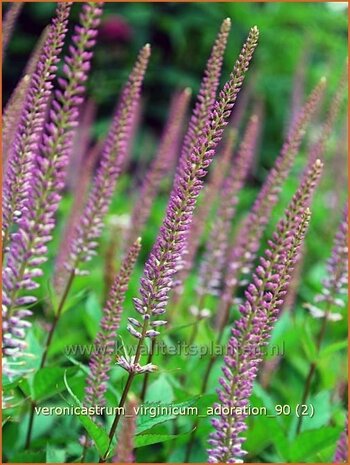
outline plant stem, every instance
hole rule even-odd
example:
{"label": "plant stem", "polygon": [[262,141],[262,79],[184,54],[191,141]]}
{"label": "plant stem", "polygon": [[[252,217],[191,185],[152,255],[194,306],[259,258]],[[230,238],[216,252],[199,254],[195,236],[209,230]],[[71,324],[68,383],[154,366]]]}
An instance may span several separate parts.
{"label": "plant stem", "polygon": [[[189,441],[187,445],[184,462],[187,463],[189,462],[194,442],[196,435],[197,429],[199,422],[197,418],[193,426],[193,428],[194,428],[191,434]],[[216,359],[217,358],[213,355],[212,355],[209,361],[202,383],[200,395],[203,395],[206,391],[210,373],[213,365]]]}
{"label": "plant stem", "polygon": [[[74,268],[67,282],[66,287],[62,296],[59,304],[46,342],[39,369],[43,368],[45,365],[49,350],[53,337],[56,328],[64,306],[66,299],[68,295],[74,279],[75,275]],[[36,402],[32,402],[31,407],[28,430],[26,440],[26,449],[29,449],[31,441],[31,438],[34,420]]]}
{"label": "plant stem", "polygon": [[[316,370],[316,365],[317,367],[316,361],[312,361],[310,365],[308,374],[306,380],[301,402],[301,404],[305,404],[309,396],[311,388],[312,381]],[[330,303],[328,302],[327,310],[325,312],[321,327],[316,340],[316,358],[319,354],[321,346],[325,333],[327,324],[328,316],[330,312]],[[297,436],[301,431],[302,424],[304,415],[299,415],[296,431]]]}
{"label": "plant stem", "polygon": [[70,274],[67,284],[61,299],[56,313],[52,324],[50,330],[42,357],[41,361],[40,368],[43,368],[46,362],[47,357],[50,346],[59,320],[66,300],[73,282],[75,275],[74,268]]}
{"label": "plant stem", "polygon": [[28,430],[27,432],[25,448],[28,449],[29,449],[30,445],[32,432],[33,426],[35,409],[36,403],[33,401],[31,401],[31,410],[29,420]]}
{"label": "plant stem", "polygon": [[[105,463],[111,447],[112,441],[121,417],[119,413],[120,409],[124,406],[128,394],[136,374],[135,372],[129,372],[129,375],[121,397],[116,415],[109,433],[109,444],[106,451],[104,455],[100,458],[99,463]],[[138,343],[135,355],[134,361],[134,365],[138,365],[141,355],[141,349],[145,339],[148,326],[148,320],[144,320],[144,325],[142,331],[142,335]]]}
{"label": "plant stem", "polygon": [[[119,413],[117,413],[115,417],[111,428],[109,434],[109,442],[108,447],[103,457],[100,458],[99,463],[105,463],[107,459],[108,454],[110,450],[113,438],[121,417]],[[125,386],[123,392],[123,393],[118,406],[118,410],[123,407],[127,398],[128,393],[130,389],[136,373],[130,372]]]}
{"label": "plant stem", "polygon": [[[141,402],[144,402],[146,395],[148,382],[150,373],[148,372],[146,372],[144,378],[141,392],[140,397]],[[156,340],[155,337],[152,341],[149,354],[148,355],[147,364],[152,362],[154,351],[156,344]]]}

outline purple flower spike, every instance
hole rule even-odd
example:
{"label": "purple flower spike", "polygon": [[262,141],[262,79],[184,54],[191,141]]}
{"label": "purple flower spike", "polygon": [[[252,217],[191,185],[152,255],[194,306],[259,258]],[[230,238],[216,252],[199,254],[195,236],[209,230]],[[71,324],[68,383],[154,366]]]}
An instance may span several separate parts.
{"label": "purple flower spike", "polygon": [[82,274],[86,272],[80,267],[92,258],[96,253],[97,240],[101,234],[104,218],[108,211],[112,198],[116,182],[124,165],[127,153],[130,136],[132,132],[133,122],[139,103],[141,92],[141,88],[150,55],[150,45],[146,44],[141,50],[127,83],[122,93],[121,98],[102,152],[100,165],[98,170],[81,219],[73,238],[70,249],[70,256],[65,267],[69,273]]}
{"label": "purple flower spike", "polygon": [[226,47],[227,41],[231,26],[231,22],[230,18],[226,18],[223,22],[213,47],[209,58],[207,64],[198,94],[197,101],[194,108],[185,137],[178,167],[179,171],[183,167],[186,157],[190,155],[197,143],[198,138],[202,135],[207,123],[207,119],[212,109],[216,99],[216,95],[219,84],[224,52]]}
{"label": "purple flower spike", "polygon": [[348,209],[346,205],[341,223],[335,237],[334,244],[331,256],[327,264],[327,276],[323,282],[323,295],[322,300],[329,301],[334,305],[341,307],[345,305],[340,303],[333,297],[343,295],[344,297],[347,293],[348,273]]}
{"label": "purple flower spike", "polygon": [[337,444],[336,451],[334,457],[333,463],[348,463],[348,419],[346,419],[345,430],[342,432]]}
{"label": "purple flower spike", "polygon": [[164,313],[174,281],[174,276],[182,259],[197,198],[203,186],[203,179],[212,160],[217,146],[222,137],[223,131],[235,102],[242,83],[257,44],[258,36],[258,29],[253,27],[235,65],[229,81],[225,85],[219,96],[218,100],[215,104],[202,136],[198,140],[196,146],[187,158],[185,163],[175,179],[163,224],[145,266],[140,289],[141,298],[134,299],[135,308],[142,318],[142,330],[134,329],[143,335],[139,345],[147,334],[149,326],[158,315]]}
{"label": "purple flower spike", "polygon": [[109,372],[115,347],[115,343],[116,333],[119,327],[122,311],[122,307],[130,278],[132,272],[141,248],[141,240],[139,237],[130,248],[127,255],[123,261],[111,289],[104,309],[99,331],[95,339],[94,344],[95,348],[103,348],[102,352],[98,350],[92,353],[89,364],[90,368],[90,373],[87,378],[87,384],[84,404],[92,406],[105,404],[104,395],[107,389],[107,382],[109,378]]}
{"label": "purple flower spike", "polygon": [[332,132],[338,116],[340,112],[342,103],[345,99],[345,92],[347,88],[348,78],[348,64],[347,62],[342,74],[340,77],[335,95],[333,97],[327,113],[326,118],[322,126],[318,140],[312,145],[310,149],[309,158],[310,162],[314,162],[317,158],[321,158],[325,151],[328,140]]}
{"label": "purple flower spike", "polygon": [[211,231],[207,244],[199,274],[199,295],[216,294],[221,283],[222,273],[225,265],[227,252],[229,243],[229,236],[231,228],[232,220],[234,216],[240,190],[243,186],[253,159],[258,133],[258,119],[256,115],[253,115],[248,124],[240,147],[237,156],[234,158],[231,170],[225,180],[220,193],[221,202],[217,212],[216,219]]}
{"label": "purple flower spike", "polygon": [[101,147],[101,143],[97,142],[89,151],[85,156],[83,168],[80,173],[79,181],[76,185],[73,195],[74,199],[70,212],[63,231],[60,243],[56,256],[53,283],[57,295],[61,295],[64,289],[67,272],[66,267],[66,263],[69,256],[71,242],[74,235],[86,202],[92,178],[95,165],[97,160],[100,155]]}
{"label": "purple flower spike", "polygon": [[48,25],[42,33],[27,63],[22,77],[16,86],[7,103],[3,113],[2,140],[3,170],[6,173],[7,165],[7,160],[10,151],[13,146],[15,138],[24,108],[25,102],[30,85],[32,76],[36,69],[38,63],[44,52],[44,48],[51,29]]}
{"label": "purple flower spike", "polygon": [[[14,223],[18,223],[29,207],[29,195],[33,173],[35,156],[37,151],[47,106],[53,86],[52,82],[56,74],[58,58],[63,46],[71,4],[67,3],[58,4],[56,15],[52,22],[51,26],[35,71],[30,80],[29,91],[14,140],[14,145],[10,150],[5,178],[3,193],[3,250],[7,251],[10,238],[10,231]],[[26,89],[22,90],[25,94]]]}
{"label": "purple flower spike", "polygon": [[98,4],[90,3],[84,5],[80,18],[81,26],[76,26],[75,33],[73,39],[74,46],[69,47],[70,53],[65,59],[64,71],[66,78],[59,80],[61,89],[56,91],[49,115],[49,121],[45,127],[40,153],[37,157],[35,168],[31,173],[32,180],[31,193],[28,203],[28,208],[19,220],[19,231],[13,234],[6,265],[3,272],[3,293],[4,319],[8,324],[8,331],[13,334],[14,326],[10,324],[12,317],[16,317],[20,314],[22,307],[29,303],[22,299],[30,299],[32,304],[35,300],[31,297],[20,297],[23,290],[30,291],[38,287],[35,279],[42,274],[41,266],[46,260],[47,248],[46,244],[51,240],[51,232],[55,224],[55,214],[61,197],[60,193],[64,185],[66,167],[78,118],[78,110],[83,98],[84,86],[92,57],[91,50],[95,43],[95,38],[102,10]]}
{"label": "purple flower spike", "polygon": [[227,271],[224,280],[224,287],[222,291],[216,321],[216,328],[222,330],[227,320],[229,310],[235,290],[240,283],[241,275],[248,275],[250,272],[260,245],[260,241],[265,227],[268,222],[274,206],[277,202],[283,184],[289,173],[300,146],[306,127],[322,96],[325,85],[325,80],[323,77],[306,102],[289,134],[273,167],[270,171],[256,199],[250,212],[243,222],[242,226],[237,233],[235,240],[228,254],[229,258],[227,262]]}
{"label": "purple flower spike", "polygon": [[175,281],[173,291],[174,293],[174,299],[177,300],[183,291],[183,285],[192,267],[205,227],[208,216],[212,208],[219,189],[222,184],[230,165],[235,142],[236,142],[237,131],[230,128],[221,154],[215,157],[214,164],[210,178],[203,189],[202,199],[200,200],[195,212],[188,236],[188,240],[186,253],[184,257],[182,266],[178,273],[176,283]]}
{"label": "purple flower spike", "polygon": [[187,89],[175,95],[171,103],[168,120],[156,155],[146,175],[140,190],[139,197],[133,210],[130,222],[132,226],[130,236],[128,242],[132,242],[134,238],[141,234],[143,228],[149,216],[150,211],[160,183],[166,174],[173,168],[174,162],[182,132],[184,120],[191,93],[191,89]]}
{"label": "purple flower spike", "polygon": [[342,315],[331,310],[335,308],[343,309],[346,305],[345,299],[347,295],[348,273],[348,208],[346,206],[339,228],[335,236],[333,248],[331,255],[327,263],[327,273],[326,277],[323,281],[323,285],[321,294],[316,295],[314,299],[314,304],[305,303],[304,307],[308,309],[314,318],[325,318],[330,321],[337,321],[342,319]]}
{"label": "purple flower spike", "polygon": [[241,316],[232,329],[232,334],[228,343],[227,354],[224,360],[223,374],[218,391],[219,402],[214,406],[219,410],[225,408],[216,420],[211,421],[215,430],[210,435],[209,463],[240,463],[246,452],[241,448],[245,438],[240,436],[247,428],[245,421],[247,414],[244,408],[248,406],[250,397],[259,366],[263,358],[263,349],[268,343],[274,323],[282,306],[284,297],[289,284],[291,273],[298,258],[299,251],[305,236],[311,212],[307,209],[303,212],[293,209],[293,217],[290,211],[286,211],[286,216],[278,225],[264,257],[260,261],[252,280],[246,291],[246,301],[240,308]]}
{"label": "purple flower spike", "polygon": [[117,446],[115,455],[112,461],[114,463],[131,463],[135,462],[134,447],[134,439],[136,432],[136,425],[137,413],[136,415],[138,404],[136,398],[132,397],[127,403],[125,409],[125,416],[123,419],[119,437],[118,438]]}
{"label": "purple flower spike", "polygon": [[3,60],[10,39],[12,34],[12,32],[18,16],[19,15],[24,4],[23,2],[15,2],[10,5],[8,10],[4,18],[2,26],[2,54]]}
{"label": "purple flower spike", "polygon": [[228,407],[233,414],[222,413],[218,419],[213,420],[213,425],[216,431],[211,434],[209,444],[213,447],[208,450],[210,463],[233,463],[241,461],[244,454],[242,447],[244,439],[239,436],[246,428],[245,419],[247,415],[242,407],[247,406],[262,357],[262,350],[267,344],[273,328],[274,323],[278,317],[284,301],[294,268],[297,262],[310,217],[310,210],[306,208],[313,193],[322,170],[322,164],[318,159],[309,171],[309,175],[303,179],[285,212],[284,216],[278,223],[263,257],[260,258],[260,262],[245,293],[245,302],[240,307],[241,318],[233,325],[231,337],[228,344],[228,354],[225,358],[223,370],[224,377],[219,380],[222,387],[218,390],[219,402],[218,406]]}

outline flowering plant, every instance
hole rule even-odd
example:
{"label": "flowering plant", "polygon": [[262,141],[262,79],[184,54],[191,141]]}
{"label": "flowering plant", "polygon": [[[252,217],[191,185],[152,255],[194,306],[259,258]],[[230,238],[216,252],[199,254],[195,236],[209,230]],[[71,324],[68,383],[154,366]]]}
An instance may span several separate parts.
{"label": "flowering plant", "polygon": [[[210,463],[347,461],[345,386],[346,309],[348,213],[344,194],[344,132],[338,127],[343,118],[346,73],[333,69],[322,76],[322,52],[316,47],[314,73],[307,66],[312,47],[294,60],[295,76],[285,73],[292,99],[290,110],[271,75],[264,65],[270,28],[246,27],[244,40],[230,37],[231,19],[222,15],[225,3],[219,6],[221,25],[211,16],[216,28],[204,57],[189,54],[205,40],[203,34],[180,38],[177,31],[186,23],[183,5],[167,4],[156,13],[163,19],[146,33],[141,29],[154,5],[125,5],[115,12],[115,4],[58,2],[54,8],[14,85],[6,83],[3,119],[3,214],[2,257],[3,297],[2,330],[4,463],[200,462]],[[3,52],[5,76],[13,62],[17,37],[21,37],[24,20],[36,15],[42,6],[9,4],[3,22]],[[162,67],[162,60],[181,59],[181,41],[186,49],[183,73]],[[197,85],[187,72],[199,60],[204,71]],[[179,8],[184,19],[162,40]],[[164,116],[163,85],[170,103]],[[144,7],[141,24],[132,13]],[[276,104],[285,121],[274,117]],[[269,47],[279,46],[275,35]],[[111,70],[117,78],[108,82]]]}

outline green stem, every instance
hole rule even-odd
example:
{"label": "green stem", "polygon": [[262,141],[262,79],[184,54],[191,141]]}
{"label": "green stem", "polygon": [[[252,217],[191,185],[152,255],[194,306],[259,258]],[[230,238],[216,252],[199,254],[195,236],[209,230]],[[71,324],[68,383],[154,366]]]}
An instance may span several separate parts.
{"label": "green stem", "polygon": [[[311,361],[307,377],[305,383],[305,385],[302,397],[301,404],[305,404],[309,396],[311,388],[313,378],[316,371],[317,366],[316,361]],[[323,341],[326,329],[328,316],[330,312],[330,302],[328,302],[327,309],[324,316],[321,327],[316,340],[316,357],[319,355],[322,342]],[[304,416],[300,415],[298,419],[296,431],[297,436],[301,431]]]}
{"label": "green stem", "polygon": [[30,448],[31,438],[33,426],[35,410],[36,403],[33,400],[31,403],[31,410],[29,420],[28,429],[26,439],[25,448],[28,449]]}
{"label": "green stem", "polygon": [[[149,377],[150,373],[148,372],[146,372],[144,378],[141,392],[140,397],[141,402],[144,402],[146,395]],[[153,358],[155,346],[156,344],[156,339],[154,338],[153,337],[152,341],[149,354],[148,355],[147,364],[151,363]]]}
{"label": "green stem", "polygon": [[67,298],[73,282],[75,276],[74,267],[71,272],[65,289],[61,299],[57,310],[52,324],[50,330],[42,357],[41,361],[40,368],[44,368],[48,354],[56,328],[60,318],[65,302]]}
{"label": "green stem", "polygon": [[[190,458],[193,446],[197,431],[198,423],[199,425],[199,421],[197,418],[193,426],[193,428],[194,428],[191,434],[189,441],[187,445],[184,462],[186,463],[190,461]],[[202,383],[200,395],[203,395],[206,391],[210,373],[216,359],[216,355],[212,355],[209,361]]]}
{"label": "green stem", "polygon": [[[47,359],[49,349],[51,345],[52,339],[64,306],[66,299],[68,295],[74,279],[75,275],[74,268],[71,273],[64,292],[61,299],[57,310],[52,324],[50,330],[49,335],[46,342],[40,365],[40,369],[44,367]],[[35,410],[36,403],[32,402],[31,407],[28,430],[26,438],[26,448],[29,449],[30,447],[32,433],[34,420]]]}
{"label": "green stem", "polygon": [[113,439],[115,433],[120,420],[121,416],[118,411],[124,406],[128,394],[135,376],[135,373],[130,372],[125,386],[123,392],[122,396],[119,403],[118,410],[115,417],[111,428],[109,434],[109,443],[106,451],[104,455],[100,458],[99,463],[105,463],[107,460],[108,455],[110,451]]}
{"label": "green stem", "polygon": [[[114,436],[121,417],[119,412],[126,402],[127,396],[131,387],[136,374],[135,372],[129,372],[129,375],[121,397],[115,417],[111,428],[109,434],[109,443],[104,455],[100,458],[99,463],[105,463],[111,448],[112,441]],[[141,338],[139,340],[136,351],[134,361],[134,365],[138,365],[141,355],[141,349],[145,339],[147,330],[148,328],[149,320],[144,320]]]}

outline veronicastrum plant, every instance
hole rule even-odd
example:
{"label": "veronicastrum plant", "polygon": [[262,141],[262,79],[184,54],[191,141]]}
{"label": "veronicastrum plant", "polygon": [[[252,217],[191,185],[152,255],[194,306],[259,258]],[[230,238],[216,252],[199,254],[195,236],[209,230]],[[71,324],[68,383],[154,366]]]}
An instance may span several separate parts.
{"label": "veronicastrum plant", "polygon": [[[14,446],[4,448],[4,461],[91,462],[131,462],[144,459],[143,449],[155,460],[222,463],[288,461],[316,458],[309,450],[324,441],[323,457],[339,462],[347,462],[344,396],[341,385],[334,387],[335,414],[323,412],[323,423],[301,416],[297,421],[257,418],[253,422],[244,407],[262,403],[271,409],[272,399],[283,398],[285,392],[278,381],[279,369],[284,373],[283,357],[278,357],[270,391],[259,383],[266,367],[266,350],[281,333],[303,360],[292,360],[300,385],[290,402],[320,404],[331,401],[316,383],[326,356],[343,350],[343,343],[336,340],[327,347],[327,335],[345,317],[347,272],[347,207],[335,234],[336,224],[328,225],[335,242],[322,279],[312,282],[318,292],[311,293],[303,279],[303,265],[308,263],[317,205],[327,200],[321,187],[330,165],[327,152],[341,114],[345,82],[344,72],[323,118],[323,100],[329,90],[323,77],[306,99],[297,78],[293,92],[295,99],[283,147],[265,176],[257,178],[257,168],[264,153],[264,125],[269,113],[252,84],[246,88],[253,67],[259,68],[258,26],[252,26],[235,62],[230,58],[231,74],[223,72],[232,20],[224,18],[212,47],[196,97],[187,85],[174,90],[161,136],[146,170],[144,160],[135,183],[133,143],[142,127],[148,73],[154,74],[150,44],[143,45],[119,93],[107,132],[96,141],[99,111],[89,92],[99,84],[92,79],[95,55],[112,25],[101,1],[80,4],[58,3],[51,23],[44,29],[3,111],[3,313],[4,435]],[[23,14],[22,4],[11,4],[3,20],[3,58],[12,40],[18,16]],[[73,417],[53,414],[54,427],[49,426],[40,410],[50,405],[75,407]],[[180,343],[195,349],[191,356],[159,354],[156,347]],[[68,339],[91,343],[92,351],[60,353]],[[315,338],[296,342],[301,316],[314,330]],[[195,418],[168,412],[174,406],[198,408]],[[209,342],[223,348],[223,353],[197,354]],[[270,424],[279,441],[258,437]],[[303,169],[298,157],[305,138],[309,143]],[[216,409],[216,417],[206,419],[205,408]],[[163,408],[162,413],[153,416],[147,408]],[[242,92],[243,109],[236,106]],[[20,442],[12,441],[13,434],[20,434]],[[100,292],[103,276],[105,293]],[[156,210],[160,221],[154,223]]]}

